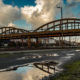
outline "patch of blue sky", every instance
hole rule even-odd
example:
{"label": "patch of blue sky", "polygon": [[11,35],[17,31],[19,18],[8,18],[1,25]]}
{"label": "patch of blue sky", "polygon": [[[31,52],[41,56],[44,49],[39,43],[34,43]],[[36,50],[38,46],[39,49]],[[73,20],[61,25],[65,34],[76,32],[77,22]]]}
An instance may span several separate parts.
{"label": "patch of blue sky", "polygon": [[14,21],[14,23],[17,27],[22,28],[28,30],[32,30],[32,25],[26,22],[26,20],[16,20],[18,21]]}
{"label": "patch of blue sky", "polygon": [[4,4],[7,4],[20,7],[23,7],[28,5],[29,6],[35,6],[36,4],[35,5],[35,0],[3,0]]}
{"label": "patch of blue sky", "polygon": [[63,0],[64,4],[67,4],[67,0]]}

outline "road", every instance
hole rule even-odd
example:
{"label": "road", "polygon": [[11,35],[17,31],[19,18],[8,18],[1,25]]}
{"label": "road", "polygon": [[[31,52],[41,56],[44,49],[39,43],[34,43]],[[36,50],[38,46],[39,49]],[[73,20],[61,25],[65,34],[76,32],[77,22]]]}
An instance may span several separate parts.
{"label": "road", "polygon": [[65,49],[54,49],[56,50],[52,49],[50,50],[37,50],[29,51],[25,51],[19,52],[21,51],[17,52],[1,52],[0,55],[0,69],[3,69],[8,68],[12,66],[21,65],[30,63],[43,61],[47,61],[51,60],[52,62],[52,60],[57,61],[61,64],[61,62],[67,62],[65,61],[71,58],[71,57],[75,55],[79,55],[80,51],[79,50]]}

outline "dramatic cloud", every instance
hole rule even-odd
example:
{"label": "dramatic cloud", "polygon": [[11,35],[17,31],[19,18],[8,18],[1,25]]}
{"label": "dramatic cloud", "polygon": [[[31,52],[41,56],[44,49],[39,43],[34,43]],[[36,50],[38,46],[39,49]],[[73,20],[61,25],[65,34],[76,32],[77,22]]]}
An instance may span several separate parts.
{"label": "dramatic cloud", "polygon": [[75,2],[80,2],[80,0],[67,0],[69,4],[70,3]]}
{"label": "dramatic cloud", "polygon": [[1,1],[3,0],[0,0],[0,26],[4,26],[7,25],[12,22],[21,18],[21,14],[19,8],[17,7],[13,7],[10,5],[6,5]]}
{"label": "dramatic cloud", "polygon": [[[16,7],[18,6],[13,7],[12,5],[6,5],[1,1],[3,0],[0,0],[0,26],[4,26],[6,25],[10,26],[8,25],[12,26],[16,26],[13,24],[14,21],[22,19],[25,19],[27,23],[33,25],[31,26],[35,26],[32,28],[36,28],[44,24],[53,20],[55,20],[57,12],[59,15],[60,13],[60,9],[57,9],[57,6],[63,6],[64,17],[75,17],[73,11],[72,12],[73,8],[74,8],[78,5],[76,4],[80,2],[80,0],[67,0],[68,4],[69,3],[66,7],[65,5],[64,7],[63,0],[56,0],[58,1],[54,0],[37,0],[35,1],[36,5],[34,6],[25,6],[21,8]],[[59,17],[58,15],[57,17]]]}
{"label": "dramatic cloud", "polygon": [[37,0],[35,1],[36,5],[37,6],[25,6],[21,9],[22,13],[26,19],[26,21],[32,24],[35,28],[40,26],[41,25],[46,23],[47,22],[54,20],[56,15],[56,9],[57,5],[61,3],[61,0],[56,0],[58,1],[54,0]]}

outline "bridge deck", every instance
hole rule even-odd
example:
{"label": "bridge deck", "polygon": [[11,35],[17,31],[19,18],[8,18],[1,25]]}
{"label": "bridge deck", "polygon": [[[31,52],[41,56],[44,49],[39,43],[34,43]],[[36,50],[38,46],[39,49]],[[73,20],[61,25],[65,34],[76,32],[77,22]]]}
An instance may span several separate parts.
{"label": "bridge deck", "polygon": [[48,31],[38,32],[34,32],[24,33],[20,33],[10,34],[0,35],[0,39],[13,39],[18,38],[16,39],[23,38],[28,38],[29,35],[31,37],[29,38],[34,38],[39,37],[37,38],[46,37],[54,37],[67,36],[80,36],[80,29],[73,29],[71,30],[66,30],[52,31]]}

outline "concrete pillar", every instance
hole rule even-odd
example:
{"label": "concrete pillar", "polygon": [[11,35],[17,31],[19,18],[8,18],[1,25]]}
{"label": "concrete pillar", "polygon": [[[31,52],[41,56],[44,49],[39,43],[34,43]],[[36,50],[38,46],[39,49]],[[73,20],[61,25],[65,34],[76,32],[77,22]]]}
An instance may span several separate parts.
{"label": "concrete pillar", "polygon": [[24,46],[23,43],[23,38],[22,41],[22,48]]}
{"label": "concrete pillar", "polygon": [[40,43],[39,42],[39,38],[36,38],[36,44]]}
{"label": "concrete pillar", "polygon": [[61,45],[61,37],[59,37],[59,48]]}
{"label": "concrete pillar", "polygon": [[36,38],[36,47],[39,47],[39,38]]}
{"label": "concrete pillar", "polygon": [[31,46],[31,39],[29,35],[28,38],[28,42],[27,40],[28,44],[28,48],[32,47]]}
{"label": "concrete pillar", "polygon": [[71,37],[69,35],[69,48],[71,45]]}

